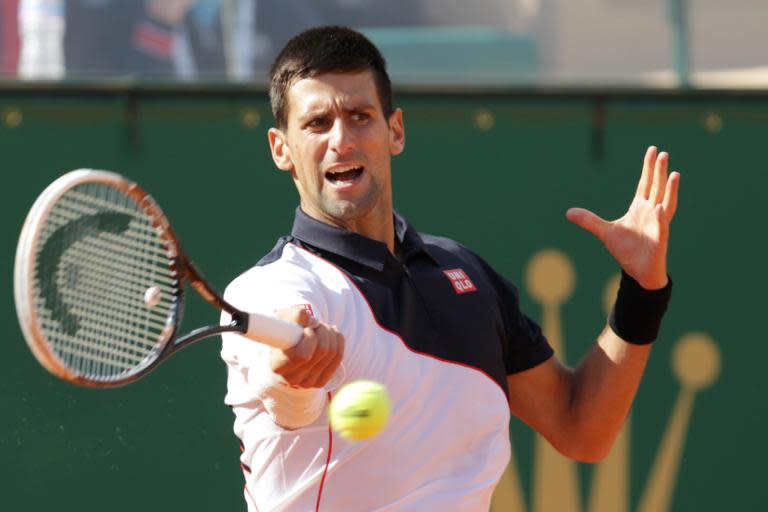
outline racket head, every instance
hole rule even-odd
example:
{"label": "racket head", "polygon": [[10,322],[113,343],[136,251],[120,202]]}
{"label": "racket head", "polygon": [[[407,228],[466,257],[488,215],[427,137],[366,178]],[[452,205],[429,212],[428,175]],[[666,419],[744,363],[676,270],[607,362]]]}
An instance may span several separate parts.
{"label": "racket head", "polygon": [[183,257],[177,240],[165,215],[153,199],[139,186],[116,173],[80,168],[66,174],[49,185],[34,203],[24,223],[17,248],[14,271],[14,297],[18,317],[24,337],[35,357],[50,373],[75,384],[94,387],[110,387],[131,382],[150,369],[163,353],[181,321],[183,301]]}

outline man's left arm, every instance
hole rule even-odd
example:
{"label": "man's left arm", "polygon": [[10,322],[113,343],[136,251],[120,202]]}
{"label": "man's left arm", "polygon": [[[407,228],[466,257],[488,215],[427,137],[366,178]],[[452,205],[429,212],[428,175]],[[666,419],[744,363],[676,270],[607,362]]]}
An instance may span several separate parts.
{"label": "man's left arm", "polygon": [[627,415],[638,387],[669,296],[671,284],[668,279],[666,262],[670,223],[675,214],[680,176],[675,172],[667,175],[668,155],[650,147],[646,153],[641,177],[634,197],[626,214],[617,220],[607,222],[588,210],[573,208],[567,212],[568,219],[595,235],[617,261],[623,270],[622,283],[609,323],[599,336],[595,344],[576,369],[568,369],[553,357],[541,365],[508,377],[510,410],[549,440],[557,450],[573,458],[586,461],[596,461],[606,456]]}

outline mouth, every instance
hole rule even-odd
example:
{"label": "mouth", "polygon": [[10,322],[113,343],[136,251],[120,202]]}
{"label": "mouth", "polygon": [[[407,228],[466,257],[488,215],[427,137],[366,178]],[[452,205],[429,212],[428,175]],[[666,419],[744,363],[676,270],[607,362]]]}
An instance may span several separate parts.
{"label": "mouth", "polygon": [[346,186],[351,185],[363,174],[364,170],[363,166],[351,165],[339,166],[325,173],[325,177],[329,182],[335,186]]}

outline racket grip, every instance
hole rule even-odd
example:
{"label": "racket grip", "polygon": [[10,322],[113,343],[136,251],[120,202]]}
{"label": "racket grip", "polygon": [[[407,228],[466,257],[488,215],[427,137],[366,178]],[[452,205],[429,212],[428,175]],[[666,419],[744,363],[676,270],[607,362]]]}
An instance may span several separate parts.
{"label": "racket grip", "polygon": [[269,316],[256,313],[247,314],[248,321],[247,328],[243,335],[252,340],[283,350],[293,347],[298,343],[303,334],[303,328],[297,324],[285,321]]}

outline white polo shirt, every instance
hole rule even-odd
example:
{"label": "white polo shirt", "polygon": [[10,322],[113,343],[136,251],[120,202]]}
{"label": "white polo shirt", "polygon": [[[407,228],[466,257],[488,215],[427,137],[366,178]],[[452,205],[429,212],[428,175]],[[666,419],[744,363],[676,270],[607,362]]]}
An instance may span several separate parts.
{"label": "white polo shirt", "polygon": [[224,334],[222,356],[228,367],[228,392],[225,399],[236,415],[234,430],[242,445],[241,464],[246,478],[245,497],[250,511],[476,511],[489,509],[491,494],[510,458],[506,375],[535,366],[553,355],[538,326],[519,312],[516,289],[471,252],[450,240],[417,233],[400,217],[396,215],[396,231],[401,257],[396,260],[382,243],[316,221],[298,210],[291,236],[281,238],[274,250],[255,266],[230,284],[224,298],[242,310],[266,313],[294,306],[306,307],[321,321],[338,326],[346,340],[343,381],[366,379],[383,383],[389,392],[392,405],[390,421],[384,432],[371,439],[352,444],[330,430],[325,412],[308,426],[289,431],[277,425],[262,400],[265,384],[272,381],[268,364],[268,348],[233,334]]}

